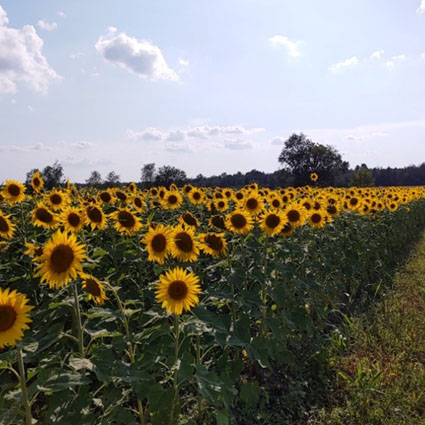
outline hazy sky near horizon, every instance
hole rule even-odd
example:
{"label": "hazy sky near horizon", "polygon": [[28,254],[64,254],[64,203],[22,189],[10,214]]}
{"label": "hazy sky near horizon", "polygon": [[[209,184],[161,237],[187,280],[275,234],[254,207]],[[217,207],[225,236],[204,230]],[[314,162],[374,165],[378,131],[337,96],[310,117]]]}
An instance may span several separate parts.
{"label": "hazy sky near horizon", "polygon": [[57,160],[63,165],[66,176],[82,183],[94,169],[104,176],[113,169],[124,181],[139,180],[141,167],[148,162],[181,168],[190,176],[229,173],[254,169],[269,172],[279,168],[277,159],[285,140],[294,132],[303,132],[314,141],[335,146],[352,166],[363,163],[373,166],[400,166],[425,163],[425,0],[72,0],[0,0],[0,183],[8,178],[23,180],[27,171],[49,165]]}

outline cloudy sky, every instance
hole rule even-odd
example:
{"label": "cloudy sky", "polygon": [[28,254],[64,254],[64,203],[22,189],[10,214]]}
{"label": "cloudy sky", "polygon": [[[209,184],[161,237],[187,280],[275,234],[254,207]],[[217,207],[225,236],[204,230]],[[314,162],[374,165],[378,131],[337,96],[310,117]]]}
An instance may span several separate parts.
{"label": "cloudy sky", "polygon": [[269,172],[278,169],[277,157],[287,136],[302,131],[316,142],[334,145],[353,166],[364,162],[371,166],[398,166],[425,163],[425,0],[72,0],[0,0],[0,182],[8,178],[23,180],[27,171],[60,161],[68,178],[83,182],[94,169],[104,176],[113,169],[126,181],[139,180],[142,164],[173,165],[186,171],[189,176],[218,174],[255,169]]}

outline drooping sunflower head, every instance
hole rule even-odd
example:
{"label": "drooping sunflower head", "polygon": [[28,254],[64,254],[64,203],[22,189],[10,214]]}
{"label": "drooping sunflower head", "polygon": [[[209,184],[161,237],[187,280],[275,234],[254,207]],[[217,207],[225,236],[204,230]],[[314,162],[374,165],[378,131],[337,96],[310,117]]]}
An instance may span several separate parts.
{"label": "drooping sunflower head", "polygon": [[104,285],[97,279],[93,276],[85,273],[80,273],[80,277],[82,281],[82,286],[85,290],[88,295],[88,300],[93,300],[96,304],[103,305],[106,299],[108,299],[105,292]]}
{"label": "drooping sunflower head", "polygon": [[253,221],[252,216],[242,209],[238,209],[226,215],[226,228],[232,232],[238,234],[242,234],[240,235],[247,234],[253,227]]}
{"label": "drooping sunflower head", "polygon": [[66,231],[73,232],[79,232],[85,224],[86,218],[84,213],[81,209],[73,207],[69,207],[63,211],[61,215],[61,221]]}
{"label": "drooping sunflower head", "polygon": [[156,262],[160,264],[164,264],[165,258],[169,255],[171,247],[171,236],[172,230],[167,226],[160,224],[155,225],[157,226],[150,227],[148,232],[144,236],[141,240],[142,243],[146,245],[146,247],[148,254],[148,261],[152,261]]}
{"label": "drooping sunflower head", "polygon": [[208,222],[210,227],[221,231],[226,230],[226,225],[224,217],[219,215],[214,215],[210,217]]}
{"label": "drooping sunflower head", "polygon": [[214,257],[223,257],[227,255],[227,243],[225,238],[224,233],[206,233],[201,235],[202,249],[205,253],[210,255]]}
{"label": "drooping sunflower head", "polygon": [[184,212],[186,213],[180,215],[179,218],[179,223],[183,225],[195,228],[199,227],[199,222],[196,217],[195,217],[188,211]]}
{"label": "drooping sunflower head", "polygon": [[196,236],[192,228],[185,228],[184,229],[182,225],[178,225],[173,231],[171,235],[171,254],[176,258],[181,261],[193,262],[197,260],[200,252],[200,245],[198,236]]}
{"label": "drooping sunflower head", "polygon": [[11,222],[10,217],[10,215],[4,215],[0,210],[0,236],[1,236],[6,239],[12,239],[14,234],[15,229],[15,225]]}
{"label": "drooping sunflower head", "polygon": [[263,232],[270,236],[278,234],[282,229],[287,222],[288,221],[283,212],[274,210],[270,210],[272,211],[267,212],[261,217],[260,222],[260,226]]}
{"label": "drooping sunflower head", "polygon": [[104,229],[106,225],[106,217],[102,209],[99,205],[93,204],[94,205],[90,205],[86,206],[85,211],[85,215],[87,219],[87,221],[86,221],[90,226],[92,230],[96,229]]}
{"label": "drooping sunflower head", "polygon": [[19,182],[15,180],[6,180],[3,190],[2,194],[6,201],[11,205],[22,202],[25,198],[25,186]]}
{"label": "drooping sunflower head", "polygon": [[31,180],[31,185],[33,189],[36,193],[39,193],[43,187],[44,185],[44,181],[41,176],[39,171],[37,171],[32,175]]}
{"label": "drooping sunflower head", "polygon": [[199,303],[198,295],[201,293],[201,289],[198,283],[199,279],[193,272],[189,272],[177,266],[176,268],[169,270],[164,274],[159,275],[160,280],[156,287],[156,299],[160,302],[162,307],[166,309],[167,313],[181,315],[184,311],[188,311]]}
{"label": "drooping sunflower head", "polygon": [[50,288],[55,288],[59,289],[67,285],[71,280],[76,278],[78,273],[82,272],[82,267],[81,263],[86,257],[86,250],[85,245],[78,243],[75,234],[70,234],[57,230],[47,242],[44,247],[42,256],[37,259],[42,262],[36,268],[37,272],[35,276],[40,276],[42,283],[47,282]]}
{"label": "drooping sunflower head", "polygon": [[114,227],[118,232],[128,234],[126,235],[131,235],[136,233],[140,230],[142,226],[139,218],[135,216],[131,210],[127,208],[121,208],[116,211],[110,214],[110,216],[114,221]]}
{"label": "drooping sunflower head", "polygon": [[11,292],[9,289],[0,289],[0,349],[6,346],[14,345],[23,338],[23,331],[29,328],[28,324],[32,321],[29,316],[28,312],[34,307],[29,305],[28,306],[29,299],[23,294],[19,293],[15,290]]}
{"label": "drooping sunflower head", "polygon": [[51,211],[43,204],[40,202],[38,202],[36,208],[32,212],[32,221],[34,225],[38,227],[42,227],[46,229],[53,229],[58,226],[59,222],[55,214]]}

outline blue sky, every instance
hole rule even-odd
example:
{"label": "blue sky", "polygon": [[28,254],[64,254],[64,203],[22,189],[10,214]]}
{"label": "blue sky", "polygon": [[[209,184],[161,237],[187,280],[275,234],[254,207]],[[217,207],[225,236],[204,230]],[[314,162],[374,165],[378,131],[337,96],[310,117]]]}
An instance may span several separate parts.
{"label": "blue sky", "polygon": [[363,163],[373,166],[401,166],[425,162],[425,0],[183,0],[72,0],[0,0],[0,182],[8,178],[24,179],[28,170],[61,161],[66,175],[75,181],[84,181],[94,169],[104,175],[113,169],[125,181],[138,180],[143,163],[170,164],[185,170],[189,176],[218,174],[255,169],[269,172],[278,169],[277,158],[287,137],[294,132],[302,131],[314,141],[334,145],[353,166]]}

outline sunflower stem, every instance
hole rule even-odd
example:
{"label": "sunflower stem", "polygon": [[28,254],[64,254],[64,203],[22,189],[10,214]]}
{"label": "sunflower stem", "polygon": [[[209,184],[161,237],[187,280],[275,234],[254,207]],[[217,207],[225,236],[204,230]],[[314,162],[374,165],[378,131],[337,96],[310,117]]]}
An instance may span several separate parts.
{"label": "sunflower stem", "polygon": [[16,348],[18,361],[21,388],[23,396],[23,402],[25,410],[26,421],[26,425],[32,425],[32,417],[31,410],[29,402],[27,389],[26,384],[26,375],[25,370],[22,353],[20,348],[17,344]]}
{"label": "sunflower stem", "polygon": [[174,425],[174,412],[179,398],[178,383],[179,349],[180,326],[179,325],[179,316],[176,314],[174,314],[174,327],[175,349],[175,360],[174,371],[173,386],[175,392],[175,396],[172,405],[169,421],[169,425]]}
{"label": "sunflower stem", "polygon": [[73,286],[74,298],[74,306],[76,318],[76,321],[77,333],[79,349],[81,357],[84,358],[84,351],[83,334],[81,316],[79,301],[78,296],[78,289],[76,281]]}
{"label": "sunflower stem", "polygon": [[[235,291],[234,282],[232,278],[230,279],[231,299],[231,315],[233,328],[236,320],[236,315],[235,296]],[[228,262],[229,272],[229,277],[231,277],[232,271],[230,253],[227,258]]]}
{"label": "sunflower stem", "polygon": [[[202,418],[203,414],[202,405],[202,397],[199,393],[198,397],[197,410],[198,410],[197,415],[197,422],[202,425]],[[201,337],[199,333],[196,336],[196,364],[199,365],[201,364],[201,360],[200,341]]]}
{"label": "sunflower stem", "polygon": [[264,246],[264,266],[263,264],[264,272],[264,277],[262,285],[261,297],[263,304],[262,311],[263,317],[261,329],[261,332],[263,336],[266,334],[266,330],[267,308],[267,295],[266,291],[267,287],[266,288],[267,276],[267,254],[269,237],[267,234]]}

